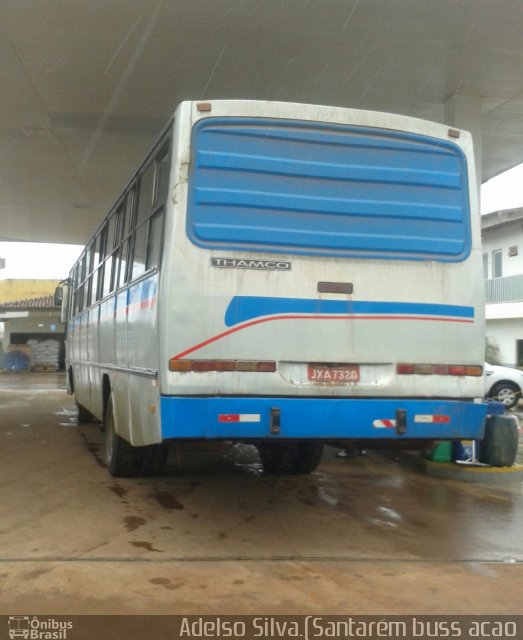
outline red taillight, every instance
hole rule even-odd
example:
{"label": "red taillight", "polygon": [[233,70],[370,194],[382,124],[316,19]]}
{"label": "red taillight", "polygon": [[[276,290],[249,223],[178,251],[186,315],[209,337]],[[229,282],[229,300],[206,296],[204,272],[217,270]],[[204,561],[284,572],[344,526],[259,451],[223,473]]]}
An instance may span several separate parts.
{"label": "red taillight", "polygon": [[260,361],[256,363],[256,371],[259,372],[275,372],[276,370],[276,362],[272,361]]}
{"label": "red taillight", "polygon": [[396,372],[403,375],[406,374],[414,374],[415,372],[415,365],[413,364],[397,364],[396,368]]}
{"label": "red taillight", "polygon": [[190,361],[181,361],[190,363],[190,369],[185,369],[199,372],[216,371],[235,371],[235,362],[228,360],[194,360]]}
{"label": "red taillight", "polygon": [[191,370],[199,372],[205,372],[214,370],[215,363],[212,361],[201,360],[199,361],[193,361],[192,363]]}
{"label": "red taillight", "polygon": [[449,374],[451,375],[458,376],[462,376],[466,375],[466,367],[463,365],[450,365],[449,368]]}
{"label": "red taillight", "polygon": [[447,365],[434,365],[433,368],[433,373],[437,375],[449,375],[449,366]]}
{"label": "red taillight", "polygon": [[400,375],[412,374],[423,375],[442,375],[465,376],[481,377],[483,374],[483,367],[479,365],[456,365],[434,364],[422,364],[400,363],[396,365],[396,373]]}
{"label": "red taillight", "polygon": [[173,372],[186,372],[190,371],[199,372],[208,372],[212,371],[225,372],[229,371],[248,372],[276,372],[276,361],[270,361],[232,360],[186,360],[172,358],[169,362],[169,370]]}
{"label": "red taillight", "polygon": [[235,370],[235,366],[236,364],[234,360],[215,360],[214,363],[214,370],[219,371],[233,371]]}

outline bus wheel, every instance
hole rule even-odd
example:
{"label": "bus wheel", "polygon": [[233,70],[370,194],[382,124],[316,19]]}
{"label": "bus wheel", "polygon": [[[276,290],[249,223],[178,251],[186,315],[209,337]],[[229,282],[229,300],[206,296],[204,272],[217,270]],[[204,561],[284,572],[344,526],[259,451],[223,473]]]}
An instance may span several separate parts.
{"label": "bus wheel", "polygon": [[513,465],[516,458],[518,446],[518,424],[515,416],[488,416],[486,422],[484,438],[481,442],[480,447],[480,461],[495,467],[509,467]]}
{"label": "bus wheel", "polygon": [[292,473],[297,474],[308,474],[314,471],[317,467],[321,460],[323,451],[323,447],[322,443],[303,441],[298,444],[298,449],[295,455],[294,461],[291,470]]}
{"label": "bus wheel", "polygon": [[140,455],[139,474],[146,476],[158,476],[163,474],[166,466],[168,455],[168,446],[161,444],[156,444],[141,448]]}
{"label": "bus wheel", "polygon": [[108,399],[104,422],[105,432],[105,460],[110,474],[114,477],[132,477],[137,475],[138,469],[138,449],[126,441],[117,434],[115,430],[115,424],[112,392]]}
{"label": "bus wheel", "polygon": [[263,464],[264,474],[279,475],[287,474],[293,472],[297,451],[295,443],[281,442],[264,442],[257,444],[257,447],[261,463]]}

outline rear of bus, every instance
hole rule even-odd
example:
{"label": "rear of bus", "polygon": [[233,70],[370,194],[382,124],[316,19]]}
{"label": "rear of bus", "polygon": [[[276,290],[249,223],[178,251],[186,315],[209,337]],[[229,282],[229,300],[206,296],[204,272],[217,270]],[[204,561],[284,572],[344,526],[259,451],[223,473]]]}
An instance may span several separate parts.
{"label": "rear of bus", "polygon": [[163,439],[214,439],[255,442],[313,442],[358,440],[401,445],[435,439],[482,438],[487,406],[479,400],[483,396],[484,303],[477,194],[471,136],[440,124],[394,115],[319,106],[241,101],[218,101],[207,103],[183,103],[176,113],[172,175],[174,216],[168,216],[159,299],[161,424]]}

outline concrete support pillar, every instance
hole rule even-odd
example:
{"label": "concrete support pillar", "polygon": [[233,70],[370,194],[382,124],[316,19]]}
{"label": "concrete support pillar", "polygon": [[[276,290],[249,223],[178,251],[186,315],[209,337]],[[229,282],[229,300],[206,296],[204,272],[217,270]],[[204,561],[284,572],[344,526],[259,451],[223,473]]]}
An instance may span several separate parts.
{"label": "concrete support pillar", "polygon": [[445,120],[448,125],[470,131],[472,135],[473,139],[478,190],[478,198],[479,196],[479,188],[481,184],[482,168],[482,137],[481,114],[481,97],[468,95],[454,95],[445,102]]}

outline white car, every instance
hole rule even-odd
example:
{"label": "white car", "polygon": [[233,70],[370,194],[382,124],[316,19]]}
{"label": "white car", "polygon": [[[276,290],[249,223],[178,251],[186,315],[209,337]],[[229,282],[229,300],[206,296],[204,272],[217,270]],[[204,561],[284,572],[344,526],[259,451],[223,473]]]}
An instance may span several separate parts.
{"label": "white car", "polygon": [[503,403],[507,408],[512,408],[516,406],[521,396],[523,388],[523,371],[514,368],[492,365],[485,363],[485,395],[486,397]]}

